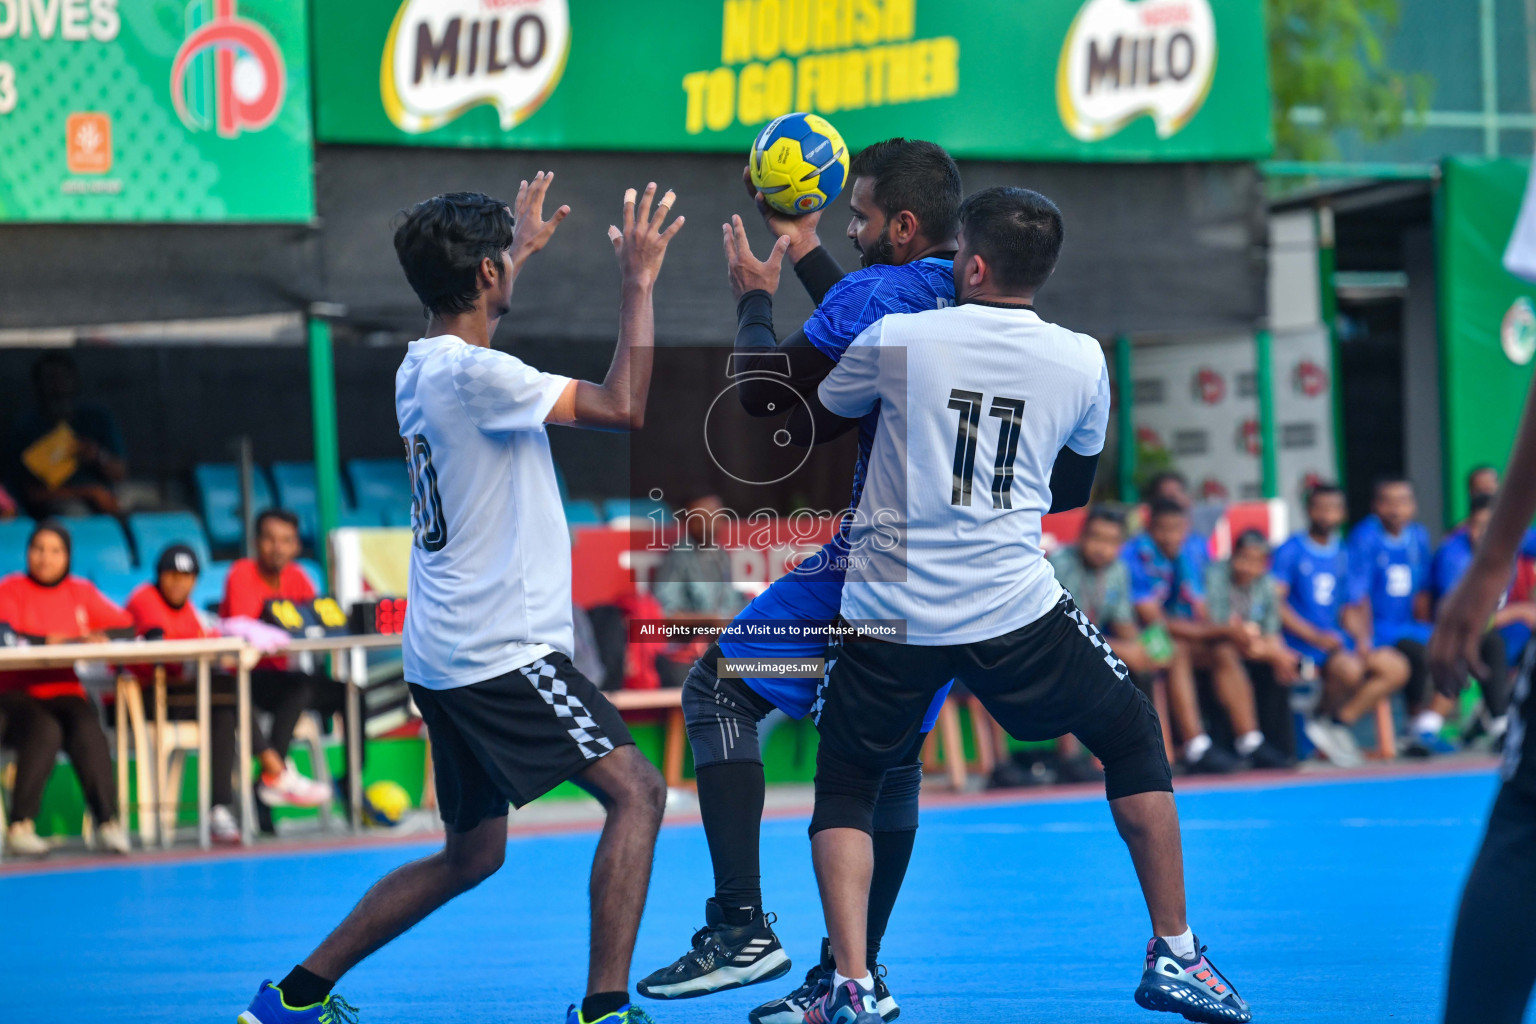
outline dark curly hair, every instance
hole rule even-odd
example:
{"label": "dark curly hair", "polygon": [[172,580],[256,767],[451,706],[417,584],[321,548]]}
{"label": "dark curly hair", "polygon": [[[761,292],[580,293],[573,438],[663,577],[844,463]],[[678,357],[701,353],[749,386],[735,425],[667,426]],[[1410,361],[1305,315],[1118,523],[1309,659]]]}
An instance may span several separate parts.
{"label": "dark curly hair", "polygon": [[419,203],[406,212],[394,235],[394,247],[408,282],[429,314],[462,314],[472,309],[478,296],[477,274],[481,259],[495,259],[512,244],[514,219],[506,203],[481,193],[457,192],[439,195]]}

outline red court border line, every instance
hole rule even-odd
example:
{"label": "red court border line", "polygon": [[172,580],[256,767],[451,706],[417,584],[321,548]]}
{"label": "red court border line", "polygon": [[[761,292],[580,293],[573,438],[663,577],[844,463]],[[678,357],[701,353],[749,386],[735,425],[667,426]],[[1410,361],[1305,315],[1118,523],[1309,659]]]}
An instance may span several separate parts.
{"label": "red court border line", "polygon": [[[0,879],[99,870],[120,870],[165,865],[292,856],[436,843],[442,835],[441,830],[400,835],[344,836],[280,845],[144,852],[130,857],[73,857],[61,862],[0,862]],[[1381,765],[1346,771],[1295,772],[1286,770],[1258,771],[1229,776],[1182,776],[1177,781],[1176,792],[1253,791],[1424,778],[1481,775],[1498,766],[1497,758],[1467,759],[1444,762]],[[1021,790],[1013,789],[961,794],[939,793],[923,797],[923,808],[937,810],[974,807],[1085,802],[1104,798],[1101,785],[1086,783]],[[601,819],[516,825],[509,833],[509,843],[525,838],[594,833],[601,830]],[[766,810],[763,820],[780,820],[808,816],[812,804],[808,802]],[[663,828],[688,827],[701,823],[698,812],[669,814]]]}

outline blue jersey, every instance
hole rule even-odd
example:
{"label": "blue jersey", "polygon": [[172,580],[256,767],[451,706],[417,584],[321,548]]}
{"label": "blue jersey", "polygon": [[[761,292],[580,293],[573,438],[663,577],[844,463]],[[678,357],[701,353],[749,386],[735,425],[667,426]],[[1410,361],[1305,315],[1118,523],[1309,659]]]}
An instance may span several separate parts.
{"label": "blue jersey", "polygon": [[[1474,549],[1469,536],[1463,528],[1446,537],[1434,554],[1431,567],[1429,589],[1436,605],[1447,596],[1469,569],[1473,559]],[[1517,663],[1531,635],[1530,629],[1522,623],[1514,622],[1501,627],[1499,631],[1504,637],[1510,665]],[[1510,596],[1508,587],[1500,602],[1501,606]]]}
{"label": "blue jersey", "polygon": [[[1287,604],[1305,620],[1320,629],[1340,634],[1340,611],[1345,602],[1349,576],[1348,551],[1336,536],[1326,544],[1319,544],[1306,533],[1298,533],[1287,540],[1274,553],[1270,574],[1281,584],[1288,588]],[[1300,639],[1287,634],[1287,639],[1294,644]]]}
{"label": "blue jersey", "polygon": [[[824,652],[825,641],[812,631],[812,639],[796,641],[786,636],[779,623],[821,627],[838,619],[848,550],[845,524],[839,535],[756,597],[735,619],[718,644],[726,657],[818,657]],[[902,265],[876,265],[850,273],[831,288],[802,328],[811,345],[838,362],[854,339],[887,314],[920,312],[954,305],[953,261],[931,257]],[[805,717],[814,701],[818,681],[813,679],[749,678],[746,684],[794,718]],[[878,422],[878,407],[860,420],[858,455],[854,472],[850,509],[857,506],[863,487]],[[930,730],[949,688],[947,684],[937,695],[925,719],[924,730]],[[746,627],[754,623],[774,623],[773,637],[753,639]]]}
{"label": "blue jersey", "polygon": [[1432,555],[1428,532],[1422,524],[1410,523],[1398,537],[1388,533],[1378,517],[1373,515],[1363,520],[1348,536],[1348,556],[1350,574],[1347,601],[1352,604],[1368,598],[1372,613],[1374,642],[1381,646],[1389,646],[1404,638],[1427,642],[1432,628],[1430,623],[1417,620],[1414,614],[1415,598],[1429,588]]}
{"label": "blue jersey", "polygon": [[1155,599],[1168,614],[1180,618],[1193,618],[1196,604],[1204,600],[1204,563],[1197,560],[1188,542],[1182,547],[1177,559],[1170,559],[1153,541],[1149,534],[1141,534],[1129,541],[1121,552],[1129,572],[1132,603],[1139,604]]}
{"label": "blue jersey", "polygon": [[[874,265],[849,274],[832,287],[802,328],[812,345],[834,361],[839,361],[852,341],[887,314],[920,312],[954,305],[955,298],[952,260],[930,257],[905,265]],[[849,508],[855,508],[861,496],[878,422],[878,406],[860,420],[858,449]]]}

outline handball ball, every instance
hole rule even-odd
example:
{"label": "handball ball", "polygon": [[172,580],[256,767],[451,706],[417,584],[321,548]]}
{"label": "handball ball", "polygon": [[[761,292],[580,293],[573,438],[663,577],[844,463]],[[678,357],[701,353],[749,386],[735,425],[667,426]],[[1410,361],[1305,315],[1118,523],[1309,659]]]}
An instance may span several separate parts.
{"label": "handball ball", "polygon": [[845,185],[849,167],[849,156],[842,137],[828,121],[814,114],[796,112],[781,116],[768,124],[756,137],[749,158],[751,180],[771,208],[788,215],[802,215],[820,210],[834,199]]}
{"label": "handball ball", "polygon": [[385,780],[372,783],[364,790],[364,808],[365,814],[370,823],[382,826],[391,826],[398,825],[404,815],[411,807],[411,801],[405,789],[394,781]]}

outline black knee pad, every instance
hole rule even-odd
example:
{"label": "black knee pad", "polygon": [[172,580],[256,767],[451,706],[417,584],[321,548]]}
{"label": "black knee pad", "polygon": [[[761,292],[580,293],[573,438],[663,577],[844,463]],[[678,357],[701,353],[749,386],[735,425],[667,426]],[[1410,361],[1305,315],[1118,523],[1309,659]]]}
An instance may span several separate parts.
{"label": "black knee pad", "polygon": [[818,750],[818,763],[815,781],[815,807],[809,829],[810,836],[828,828],[853,828],[872,835],[876,801],[880,794],[883,773],[858,766],[825,755],[825,748]]}
{"label": "black knee pad", "polygon": [[1077,733],[1078,737],[1104,765],[1107,798],[1112,800],[1145,792],[1160,791],[1172,792],[1171,771],[1163,741],[1160,722],[1153,706],[1144,694],[1127,681],[1124,688],[1125,697],[1118,708],[1101,709],[1092,726]]}
{"label": "black knee pad", "polygon": [[699,659],[689,672],[681,691],[681,704],[696,768],[731,762],[762,763],[757,724],[773,708],[739,679],[720,679],[706,659]]}
{"label": "black knee pad", "polygon": [[914,762],[897,766],[886,771],[874,809],[872,825],[874,832],[900,832],[917,830],[919,821],[919,800],[922,778],[922,762]]}

